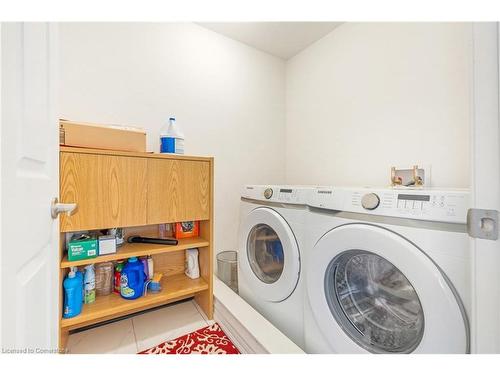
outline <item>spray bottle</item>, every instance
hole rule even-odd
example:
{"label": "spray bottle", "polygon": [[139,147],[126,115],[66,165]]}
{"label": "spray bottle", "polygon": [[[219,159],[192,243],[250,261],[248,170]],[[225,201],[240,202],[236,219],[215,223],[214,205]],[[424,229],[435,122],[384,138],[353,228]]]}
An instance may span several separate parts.
{"label": "spray bottle", "polygon": [[95,265],[91,264],[85,267],[84,283],[84,303],[87,304],[93,303],[95,300],[96,292],[95,285],[96,287],[95,280],[95,271],[94,266]]}

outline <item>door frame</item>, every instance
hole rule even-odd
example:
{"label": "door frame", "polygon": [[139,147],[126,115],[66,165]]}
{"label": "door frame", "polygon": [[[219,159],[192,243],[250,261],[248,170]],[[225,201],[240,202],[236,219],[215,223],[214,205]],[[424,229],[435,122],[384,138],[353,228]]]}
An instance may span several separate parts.
{"label": "door frame", "polygon": [[[2,88],[1,90],[2,84],[2,49],[1,45],[2,37],[2,28],[3,24],[0,21],[0,177],[2,174],[2,141],[2,134],[3,130],[2,117]],[[3,346],[2,339],[3,335],[2,324],[2,300],[0,297],[0,348],[4,347]],[[0,292],[2,289],[2,258],[0,255]],[[2,185],[0,182],[0,212],[2,212]],[[0,215],[0,244],[2,237],[2,215]],[[1,246],[0,247],[0,251],[2,251]]]}
{"label": "door frame", "polygon": [[[471,197],[471,207],[481,209],[500,210],[500,140],[499,117],[499,28],[497,22],[484,22],[472,24],[472,82],[471,109],[472,107],[470,141],[471,173],[470,177]],[[472,353],[500,353],[500,274],[497,269],[500,264],[500,240],[495,241],[471,238],[470,242],[471,254],[471,285],[472,291],[471,328],[471,345]]]}

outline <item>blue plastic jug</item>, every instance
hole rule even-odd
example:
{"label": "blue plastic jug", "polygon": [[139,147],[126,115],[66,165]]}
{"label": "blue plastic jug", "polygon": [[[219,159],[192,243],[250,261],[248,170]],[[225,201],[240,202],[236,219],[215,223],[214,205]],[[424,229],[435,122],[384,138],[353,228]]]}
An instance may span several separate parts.
{"label": "blue plastic jug", "polygon": [[123,298],[131,300],[139,298],[143,295],[145,282],[147,279],[142,262],[138,261],[137,257],[129,258],[127,263],[124,267],[121,273],[120,284],[120,293]]}
{"label": "blue plastic jug", "polygon": [[82,284],[80,278],[76,276],[76,272],[72,271],[67,275],[63,282],[64,293],[64,297],[63,318],[71,318],[80,314],[82,309]]}

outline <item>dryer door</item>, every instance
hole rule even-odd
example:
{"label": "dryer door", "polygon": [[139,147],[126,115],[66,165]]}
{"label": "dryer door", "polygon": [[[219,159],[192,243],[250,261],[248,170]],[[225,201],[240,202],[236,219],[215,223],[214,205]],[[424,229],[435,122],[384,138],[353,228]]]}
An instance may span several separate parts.
{"label": "dryer door", "polygon": [[434,262],[414,244],[388,229],[368,224],[349,224],[335,228],[322,237],[308,255],[307,276],[307,292],[316,323],[334,351],[340,353],[372,352],[377,353],[466,353],[468,349],[468,324],[462,304],[453,288]]}
{"label": "dryer door", "polygon": [[278,302],[284,300],[292,294],[298,282],[300,270],[300,259],[298,246],[294,235],[289,225],[281,215],[272,209],[261,207],[250,212],[243,221],[240,230],[239,259],[241,273],[257,296],[267,301]]}

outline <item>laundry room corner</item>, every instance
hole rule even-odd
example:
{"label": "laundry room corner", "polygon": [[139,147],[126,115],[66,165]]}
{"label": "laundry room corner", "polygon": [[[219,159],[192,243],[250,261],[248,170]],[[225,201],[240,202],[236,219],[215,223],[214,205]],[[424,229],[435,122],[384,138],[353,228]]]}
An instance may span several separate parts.
{"label": "laundry room corner", "polygon": [[61,59],[60,88],[62,93],[60,106],[61,118],[101,123],[112,123],[143,127],[147,133],[147,151],[157,151],[160,128],[173,114],[182,126],[186,137],[185,152],[201,155],[213,155],[216,161],[214,176],[216,183],[214,206],[217,218],[214,230],[216,240],[215,251],[236,250],[239,194],[243,185],[250,183],[282,182],[284,178],[285,117],[284,110],[285,62],[280,59],[193,23],[60,23],[60,51]]}

